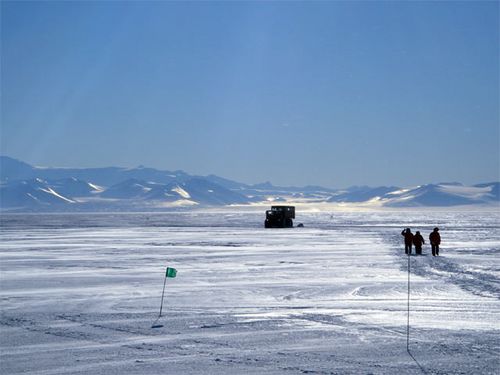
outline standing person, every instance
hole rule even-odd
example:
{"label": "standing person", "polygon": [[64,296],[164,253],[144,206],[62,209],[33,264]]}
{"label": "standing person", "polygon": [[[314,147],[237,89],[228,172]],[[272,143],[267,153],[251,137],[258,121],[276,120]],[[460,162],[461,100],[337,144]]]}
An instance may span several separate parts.
{"label": "standing person", "polygon": [[421,235],[419,231],[417,231],[413,238],[413,243],[415,247],[416,254],[418,255],[422,255],[422,244],[426,243],[425,242],[424,239]]}
{"label": "standing person", "polygon": [[429,238],[432,250],[432,255],[435,256],[439,256],[439,247],[441,240],[441,238],[439,232],[439,228],[435,227],[437,228],[434,228],[433,232],[430,233]]}
{"label": "standing person", "polygon": [[407,228],[401,232],[402,236],[404,236],[405,246],[405,254],[410,255],[412,251],[413,235],[410,229],[411,228]]}

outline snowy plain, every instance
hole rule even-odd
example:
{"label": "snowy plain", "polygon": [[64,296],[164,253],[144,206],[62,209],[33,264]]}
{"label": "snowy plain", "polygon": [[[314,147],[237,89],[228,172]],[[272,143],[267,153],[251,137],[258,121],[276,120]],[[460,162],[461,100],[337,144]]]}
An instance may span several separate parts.
{"label": "snowy plain", "polygon": [[[379,211],[367,212],[297,212],[296,224],[302,222],[306,227],[289,229],[263,229],[263,212],[240,212],[236,209],[217,212],[89,214],[2,214],[0,237],[0,374],[317,374],[499,374],[500,292],[500,212]],[[407,263],[400,232],[407,227],[421,231],[425,239],[435,225],[440,227],[443,241],[440,257],[432,257],[427,243],[422,256],[411,256],[410,355],[406,352],[407,295]],[[167,280],[161,328],[151,328],[158,315],[166,266],[177,268],[177,278]]]}

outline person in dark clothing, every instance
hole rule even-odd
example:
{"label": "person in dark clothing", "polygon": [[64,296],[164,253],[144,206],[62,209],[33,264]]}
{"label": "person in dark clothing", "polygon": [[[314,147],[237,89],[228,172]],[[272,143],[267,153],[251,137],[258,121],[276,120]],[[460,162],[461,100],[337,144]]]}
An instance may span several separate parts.
{"label": "person in dark clothing", "polygon": [[410,255],[412,251],[413,237],[414,237],[410,229],[411,228],[407,228],[401,232],[402,236],[404,236],[405,246],[405,254]]}
{"label": "person in dark clothing", "polygon": [[419,231],[417,231],[413,238],[413,243],[415,247],[415,250],[417,255],[421,255],[422,253],[422,244],[426,243],[425,242],[424,239],[421,235]]}
{"label": "person in dark clothing", "polygon": [[434,256],[438,256],[439,254],[439,247],[441,240],[441,238],[439,232],[439,228],[435,227],[437,228],[434,228],[433,232],[430,233],[429,238],[432,250],[432,255]]}

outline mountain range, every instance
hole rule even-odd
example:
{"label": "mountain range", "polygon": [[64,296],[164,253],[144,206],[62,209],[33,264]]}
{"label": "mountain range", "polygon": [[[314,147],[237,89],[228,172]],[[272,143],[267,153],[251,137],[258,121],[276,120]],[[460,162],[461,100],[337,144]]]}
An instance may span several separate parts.
{"label": "mountain range", "polygon": [[127,168],[112,167],[102,168],[57,168],[35,167],[21,161],[5,156],[0,156],[0,210],[39,211],[139,210],[174,209],[192,207],[264,204],[358,204],[377,207],[444,207],[468,205],[500,205],[500,182],[478,184],[473,186],[465,186],[459,183],[448,183],[428,184],[406,188],[394,186],[355,186],[345,189],[334,189],[317,186],[293,187],[276,186],[268,182],[252,185],[241,183],[214,175],[202,176],[191,175],[183,171],[163,171],[147,167]]}

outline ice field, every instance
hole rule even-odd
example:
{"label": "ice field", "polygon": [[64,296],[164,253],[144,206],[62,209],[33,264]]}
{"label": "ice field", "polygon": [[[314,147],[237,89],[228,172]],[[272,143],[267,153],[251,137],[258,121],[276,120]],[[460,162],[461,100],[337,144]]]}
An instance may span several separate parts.
{"label": "ice field", "polygon": [[[500,212],[299,212],[295,223],[304,222],[305,228],[263,229],[263,212],[211,212],[135,214],[5,214],[1,216],[0,247],[0,374],[316,374],[499,374],[500,292]],[[406,352],[407,297],[407,260],[400,231],[407,227],[421,231],[426,241],[423,256],[411,256],[410,355]],[[166,266],[177,268],[177,277],[167,279],[160,329],[151,327],[158,315]],[[438,226],[443,240],[439,257],[431,257],[427,239],[434,226]]]}

